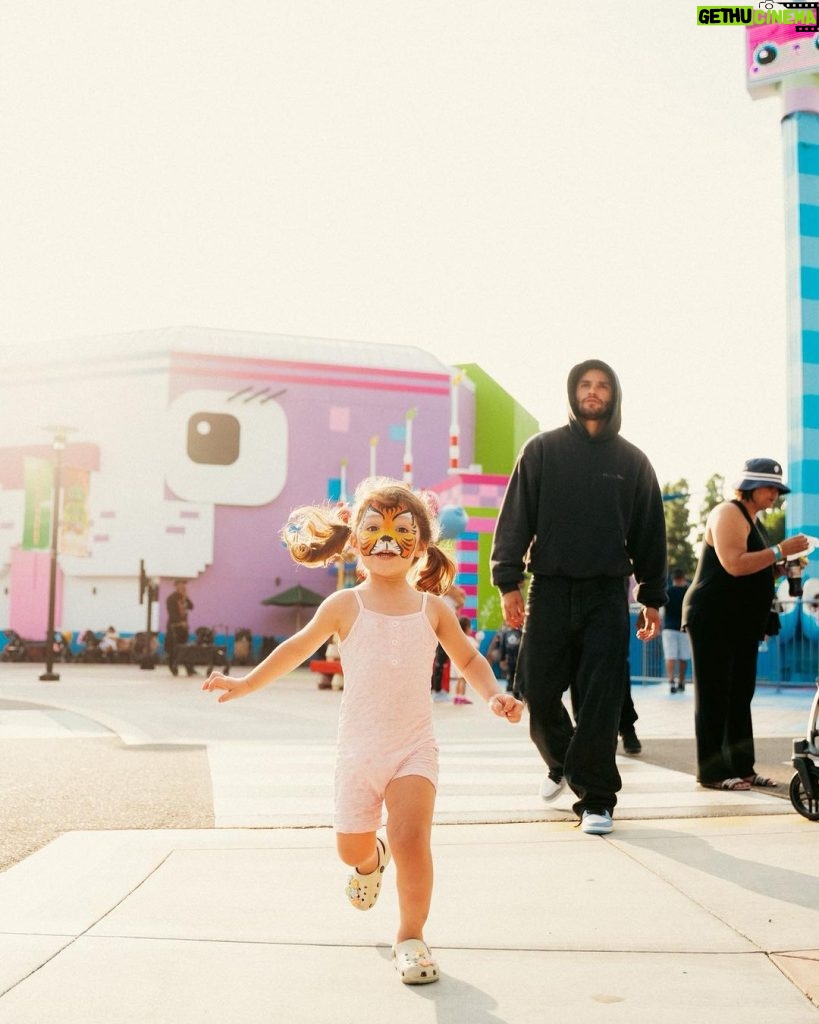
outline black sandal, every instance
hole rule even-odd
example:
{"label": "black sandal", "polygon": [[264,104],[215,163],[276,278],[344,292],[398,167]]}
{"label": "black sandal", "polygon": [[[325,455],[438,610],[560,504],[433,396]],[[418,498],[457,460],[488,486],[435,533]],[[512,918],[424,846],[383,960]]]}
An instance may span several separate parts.
{"label": "black sandal", "polygon": [[734,791],[749,791],[751,788],[751,784],[748,780],[738,777],[734,777],[711,783],[701,782],[700,785],[706,788],[717,790]]}
{"label": "black sandal", "polygon": [[757,774],[752,775],[754,776],[744,777],[744,781],[748,782],[752,787],[769,788],[775,788],[779,785],[775,780]]}

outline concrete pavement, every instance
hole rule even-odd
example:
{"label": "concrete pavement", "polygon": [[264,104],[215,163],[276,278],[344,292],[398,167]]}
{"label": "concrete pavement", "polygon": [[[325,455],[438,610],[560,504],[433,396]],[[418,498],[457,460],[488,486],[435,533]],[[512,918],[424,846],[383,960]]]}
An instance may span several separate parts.
{"label": "concrete pavement", "polygon": [[[389,962],[397,909],[391,867],[380,902],[369,914],[355,913],[344,899],[345,868],[336,859],[330,823],[332,732],[338,696],[315,690],[315,680],[299,672],[259,696],[216,708],[160,674],[93,676],[66,665],[60,684],[43,684],[2,666],[0,698],[42,703],[42,711],[14,724],[14,711],[0,712],[0,735],[30,730],[114,728],[124,740],[205,743],[213,788],[215,829],[69,832],[0,875],[0,1024],[238,1021],[407,1022],[535,1024],[556,1016],[579,1021],[712,1021],[796,1024],[816,1020],[819,1001],[819,826],[796,815],[788,801],[765,793],[723,794],[697,788],[692,775],[621,756],[624,787],[611,836],[585,836],[567,811],[545,810],[535,794],[543,771],[522,726],[510,727],[478,707],[434,706],[441,751],[441,782],[433,840],[437,882],[427,936],[442,969],[438,985],[402,987]],[[693,700],[673,698],[658,686],[635,688],[641,738],[691,736]],[[755,704],[756,734],[786,738],[803,733],[812,694],[760,692]]]}

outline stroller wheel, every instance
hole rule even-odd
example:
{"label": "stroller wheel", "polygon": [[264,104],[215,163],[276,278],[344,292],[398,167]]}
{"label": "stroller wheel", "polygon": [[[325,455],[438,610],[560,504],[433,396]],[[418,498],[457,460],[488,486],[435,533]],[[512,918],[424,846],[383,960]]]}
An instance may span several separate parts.
{"label": "stroller wheel", "polygon": [[811,821],[819,821],[819,797],[809,795],[805,790],[801,777],[798,772],[793,775],[790,783],[789,794],[792,805],[797,812]]}

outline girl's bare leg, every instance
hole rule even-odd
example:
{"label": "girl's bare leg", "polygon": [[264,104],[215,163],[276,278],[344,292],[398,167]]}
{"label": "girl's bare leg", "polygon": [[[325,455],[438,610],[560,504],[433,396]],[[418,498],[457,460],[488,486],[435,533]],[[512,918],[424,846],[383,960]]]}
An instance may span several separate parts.
{"label": "girl's bare leg", "polygon": [[423,939],[423,931],[430,909],[433,881],[433,868],[430,842],[435,796],[435,788],[429,780],[420,776],[406,776],[392,781],[386,791],[385,798],[388,814],[387,835],[396,869],[396,878],[400,915],[396,943],[412,938]]}
{"label": "girl's bare leg", "polygon": [[336,833],[337,852],[342,862],[356,869],[362,874],[369,874],[377,869],[378,863],[378,851],[376,845],[376,832],[362,833]]}

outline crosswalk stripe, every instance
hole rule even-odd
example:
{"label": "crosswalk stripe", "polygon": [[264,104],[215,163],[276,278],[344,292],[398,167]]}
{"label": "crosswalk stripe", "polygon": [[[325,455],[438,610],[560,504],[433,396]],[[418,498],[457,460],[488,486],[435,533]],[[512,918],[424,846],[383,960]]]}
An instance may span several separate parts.
{"label": "crosswalk stripe", "polygon": [[[217,827],[253,827],[328,826],[332,824],[335,745],[327,743],[301,744],[274,744],[234,741],[207,744],[213,791],[215,823]],[[544,805],[537,792],[545,770],[527,737],[495,743],[448,742],[440,744],[440,774],[435,823],[503,821],[575,821],[570,793],[555,808]],[[790,813],[790,802],[760,792],[726,793],[699,788],[691,775],[630,758],[617,757],[623,783],[616,812],[617,818],[685,817],[726,813]]]}

